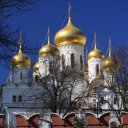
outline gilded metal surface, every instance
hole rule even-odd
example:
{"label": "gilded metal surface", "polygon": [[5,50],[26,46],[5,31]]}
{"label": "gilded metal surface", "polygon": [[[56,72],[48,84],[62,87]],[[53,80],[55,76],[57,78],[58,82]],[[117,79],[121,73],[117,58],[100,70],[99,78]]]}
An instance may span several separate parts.
{"label": "gilded metal surface", "polygon": [[69,18],[68,22],[65,27],[58,31],[55,36],[54,39],[56,45],[59,46],[65,45],[71,43],[79,44],[83,46],[84,46],[86,42],[86,38],[83,32],[81,31],[72,24],[71,18]]}
{"label": "gilded metal surface", "polygon": [[106,71],[113,70],[115,69],[116,71],[119,67],[119,66],[118,62],[111,56],[107,56],[109,57],[105,59],[102,63],[102,69]]}
{"label": "gilded metal surface", "polygon": [[40,57],[45,56],[49,54],[55,56],[59,56],[60,54],[60,53],[57,47],[49,43],[48,44],[44,46],[40,49],[39,54]]}
{"label": "gilded metal surface", "polygon": [[11,62],[13,69],[14,67],[18,68],[23,67],[30,68],[31,62],[30,58],[24,54],[23,53],[21,49],[20,49],[18,53],[19,54],[14,55],[12,58]]}
{"label": "gilded metal surface", "polygon": [[35,72],[39,72],[39,61],[37,61],[33,68],[34,73]]}
{"label": "gilded metal surface", "polygon": [[88,55],[88,60],[94,58],[98,58],[103,59],[104,57],[103,53],[98,49],[96,48],[95,47],[93,51],[92,49],[91,53],[90,51]]}
{"label": "gilded metal surface", "polygon": [[102,69],[106,71],[114,70],[118,70],[119,66],[118,62],[117,61],[112,55],[111,52],[112,54],[111,50],[112,52],[111,44],[111,40],[109,36],[109,52],[108,56],[102,63]]}

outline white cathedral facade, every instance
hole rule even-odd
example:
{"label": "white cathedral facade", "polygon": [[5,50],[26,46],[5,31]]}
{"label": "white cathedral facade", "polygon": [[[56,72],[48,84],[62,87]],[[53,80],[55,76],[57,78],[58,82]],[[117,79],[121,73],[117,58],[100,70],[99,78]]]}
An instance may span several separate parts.
{"label": "white cathedral facade", "polygon": [[[34,97],[34,95],[38,94],[43,91],[41,87],[39,82],[36,82],[36,78],[39,74],[43,78],[49,75],[51,57],[58,67],[58,70],[63,70],[63,68],[68,67],[68,70],[74,70],[78,73],[84,75],[82,82],[79,83],[76,88],[76,92],[74,95],[78,94],[82,92],[82,90],[88,90],[88,97],[85,98],[85,102],[82,102],[80,108],[86,111],[92,112],[97,115],[96,109],[98,109],[99,116],[107,111],[111,111],[112,107],[117,110],[118,109],[123,109],[122,102],[120,96],[116,97],[115,93],[108,87],[112,86],[116,86],[116,77],[119,66],[117,61],[113,57],[111,51],[111,40],[109,40],[109,54],[105,57],[101,50],[97,49],[96,33],[94,39],[94,48],[88,53],[84,56],[86,51],[85,50],[86,38],[83,32],[79,29],[73,25],[71,17],[69,15],[67,24],[60,30],[56,34],[54,38],[55,44],[51,44],[50,39],[50,35],[48,31],[48,43],[40,48],[39,55],[37,63],[33,66],[33,79],[31,85],[29,85],[29,79],[28,81],[30,66],[31,68],[31,61],[29,57],[23,53],[22,48],[22,38],[20,35],[19,45],[20,43],[19,51],[12,57],[11,64],[12,70],[11,68],[10,78],[8,82],[1,87],[0,102],[1,106],[1,114],[4,109],[6,109],[10,115],[19,113],[28,117],[36,113],[41,113],[43,104],[41,99],[36,100],[36,104],[33,100],[26,100],[30,97]],[[86,65],[85,62],[85,58],[86,60]],[[29,108],[33,108],[32,110]],[[113,115],[113,111],[111,114]]]}

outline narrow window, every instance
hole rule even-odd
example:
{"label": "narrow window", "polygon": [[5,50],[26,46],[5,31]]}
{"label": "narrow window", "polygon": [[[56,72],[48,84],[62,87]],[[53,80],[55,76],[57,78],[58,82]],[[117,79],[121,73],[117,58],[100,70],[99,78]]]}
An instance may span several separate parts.
{"label": "narrow window", "polygon": [[22,96],[20,94],[19,98],[19,102],[22,102]]}
{"label": "narrow window", "polygon": [[12,98],[13,102],[16,102],[16,97],[17,96],[13,95],[13,100]]}
{"label": "narrow window", "polygon": [[71,68],[74,69],[74,54],[71,54]]}
{"label": "narrow window", "polygon": [[51,72],[52,68],[52,61],[50,61],[49,64],[49,72]]}
{"label": "narrow window", "polygon": [[99,75],[99,65],[97,63],[96,68],[96,75]]}
{"label": "narrow window", "polygon": [[115,96],[114,100],[114,104],[117,104],[117,98]]}
{"label": "narrow window", "polygon": [[112,74],[112,84],[114,81],[114,76]]}
{"label": "narrow window", "polygon": [[62,53],[61,57],[62,61],[62,69],[64,69],[65,64],[64,55]]}
{"label": "narrow window", "polygon": [[80,55],[80,68],[82,71],[83,67],[83,62],[82,55]]}
{"label": "narrow window", "polygon": [[103,96],[102,98],[101,96],[101,102],[103,105],[104,100]]}
{"label": "narrow window", "polygon": [[21,71],[20,75],[21,81],[22,79],[22,73]]}

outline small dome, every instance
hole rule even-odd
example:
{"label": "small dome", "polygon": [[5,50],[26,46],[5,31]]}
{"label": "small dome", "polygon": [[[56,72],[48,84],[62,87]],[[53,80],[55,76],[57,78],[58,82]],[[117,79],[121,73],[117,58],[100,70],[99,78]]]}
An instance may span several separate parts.
{"label": "small dome", "polygon": [[102,63],[102,68],[104,71],[117,70],[119,66],[116,60],[116,59],[111,56],[109,56],[109,57],[105,59]]}
{"label": "small dome", "polygon": [[35,72],[39,72],[39,61],[37,61],[33,68],[34,73]]}
{"label": "small dome", "polygon": [[12,58],[11,63],[13,68],[18,68],[23,67],[30,68],[31,62],[30,58],[24,54],[23,53],[21,49],[20,49],[18,53],[19,54],[14,55]]}
{"label": "small dome", "polygon": [[58,49],[55,45],[48,44],[44,46],[40,49],[39,54],[40,57],[45,56],[49,54],[53,56],[59,56],[60,54],[60,53]]}
{"label": "small dome", "polygon": [[50,31],[48,28],[48,44],[43,46],[42,47],[39,52],[39,55],[40,57],[45,56],[49,54],[53,56],[59,56],[60,54],[59,50],[56,46],[51,44],[50,41]]}
{"label": "small dome", "polygon": [[93,59],[91,58],[95,58],[104,59],[104,54],[102,52],[102,50],[101,52],[98,48],[97,50],[96,43],[97,45],[96,40],[96,33],[94,36],[94,49],[93,50],[89,52],[88,56],[88,60]]}
{"label": "small dome", "polygon": [[57,32],[54,38],[55,44],[58,46],[62,46],[68,44],[73,44],[71,43],[80,45],[84,46],[86,42],[86,38],[83,32],[81,31],[73,25],[70,16],[68,22],[66,25],[66,26]]}
{"label": "small dome", "polygon": [[31,64],[31,60],[30,59],[27,55],[23,54],[22,49],[22,35],[20,31],[20,37],[19,41],[20,43],[20,47],[18,53],[12,57],[11,64],[12,64],[12,68],[20,68],[21,67],[30,68]]}
{"label": "small dome", "polygon": [[114,58],[111,54],[111,40],[109,37],[109,54],[107,58],[102,62],[102,68],[104,71],[108,71],[117,70],[119,67],[119,65],[116,59],[117,58]]}
{"label": "small dome", "polygon": [[98,49],[96,48],[95,47],[93,51],[92,49],[91,53],[90,51],[88,55],[88,60],[93,59],[91,58],[96,58],[103,59],[104,58],[104,54],[102,53],[103,52]]}

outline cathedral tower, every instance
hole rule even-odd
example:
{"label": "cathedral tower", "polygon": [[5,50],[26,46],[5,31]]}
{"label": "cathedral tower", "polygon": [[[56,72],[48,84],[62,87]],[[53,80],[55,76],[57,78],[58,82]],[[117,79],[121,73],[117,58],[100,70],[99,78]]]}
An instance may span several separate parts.
{"label": "cathedral tower", "polygon": [[22,35],[20,31],[20,36],[19,43],[20,45],[18,53],[12,57],[11,64],[12,65],[13,79],[14,83],[18,83],[16,84],[23,83],[28,83],[28,73],[31,65],[31,61],[29,57],[23,53],[22,48]]}
{"label": "cathedral tower", "polygon": [[50,41],[50,31],[48,28],[48,43],[46,45],[42,46],[42,47],[39,52],[39,72],[42,78],[43,77],[44,77],[48,75],[53,70],[55,70],[55,68],[59,69],[59,63],[60,53],[57,47],[56,46],[51,44]]}
{"label": "cathedral tower", "polygon": [[111,48],[111,40],[109,37],[109,53],[107,58],[103,61],[102,66],[104,78],[104,84],[107,86],[112,86],[110,85],[115,84],[117,76],[117,72],[119,67],[119,65],[116,59],[116,58],[113,57],[111,51],[112,51]]}
{"label": "cathedral tower", "polygon": [[70,11],[71,7],[69,4],[68,15],[68,21],[65,27],[58,31],[55,36],[54,39],[55,43],[58,48],[60,52],[61,60],[61,68],[62,70],[66,68],[69,69],[74,70],[78,72],[83,73],[84,65],[84,47],[86,42],[86,38],[83,32],[78,29],[78,28],[73,25],[72,20],[70,15]]}
{"label": "cathedral tower", "polygon": [[88,57],[88,69],[89,83],[94,79],[97,78],[95,77],[101,75],[101,68],[102,60],[104,59],[104,55],[103,55],[102,51],[101,51],[98,49],[97,48],[96,34],[95,32],[94,39],[94,49],[93,50],[89,52]]}

